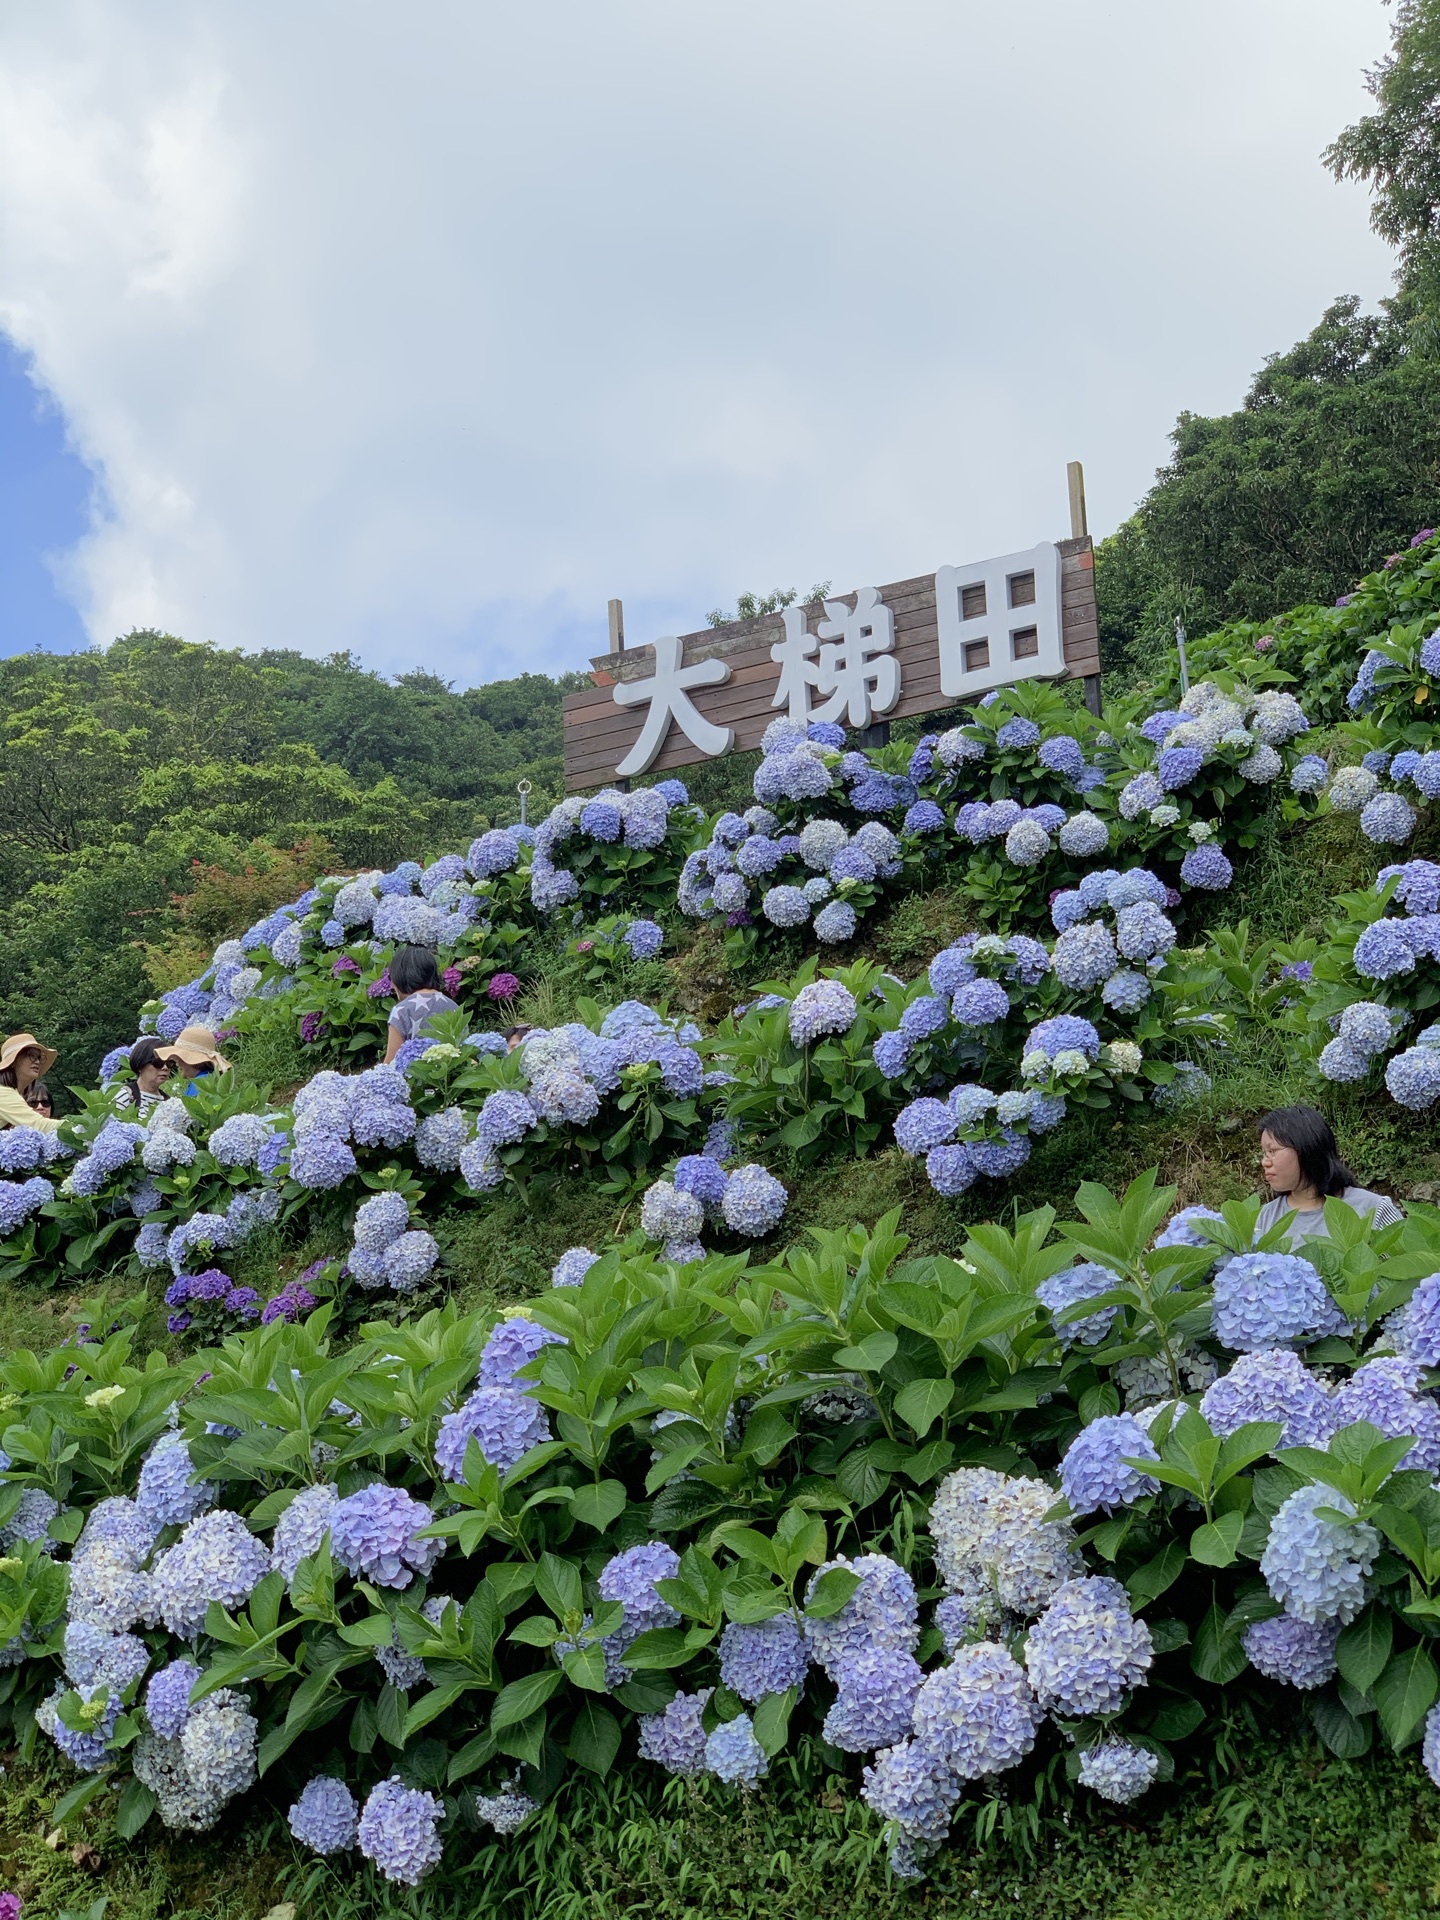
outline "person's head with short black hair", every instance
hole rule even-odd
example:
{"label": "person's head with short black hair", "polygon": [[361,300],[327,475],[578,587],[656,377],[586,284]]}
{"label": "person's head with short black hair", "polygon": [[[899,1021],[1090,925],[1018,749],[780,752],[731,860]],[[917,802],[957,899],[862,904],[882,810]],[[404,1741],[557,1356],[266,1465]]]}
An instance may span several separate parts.
{"label": "person's head with short black hair", "polygon": [[168,1063],[161,1060],[161,1050],[165,1043],[155,1035],[146,1035],[137,1041],[128,1054],[128,1063],[133,1073],[137,1075],[145,1068]]}
{"label": "person's head with short black hair", "polygon": [[1322,1199],[1342,1195],[1346,1188],[1357,1184],[1354,1174],[1340,1156],[1335,1136],[1325,1116],[1309,1104],[1300,1104],[1270,1111],[1260,1122],[1262,1160],[1266,1181],[1276,1193],[1293,1193],[1310,1189]]}
{"label": "person's head with short black hair", "polygon": [[53,1117],[54,1112],[53,1099],[47,1083],[42,1079],[31,1084],[23,1096],[29,1106],[44,1117]]}
{"label": "person's head with short black hair", "polygon": [[398,997],[403,998],[421,990],[440,990],[441,981],[435,954],[429,947],[413,944],[405,944],[397,948],[389,966],[390,979]]}
{"label": "person's head with short black hair", "polygon": [[504,1028],[501,1034],[509,1051],[514,1051],[533,1030],[531,1023],[523,1021],[517,1021]]}
{"label": "person's head with short black hair", "polygon": [[161,1039],[153,1035],[146,1035],[136,1042],[127,1058],[134,1075],[137,1088],[145,1096],[158,1094],[171,1072],[169,1050]]}

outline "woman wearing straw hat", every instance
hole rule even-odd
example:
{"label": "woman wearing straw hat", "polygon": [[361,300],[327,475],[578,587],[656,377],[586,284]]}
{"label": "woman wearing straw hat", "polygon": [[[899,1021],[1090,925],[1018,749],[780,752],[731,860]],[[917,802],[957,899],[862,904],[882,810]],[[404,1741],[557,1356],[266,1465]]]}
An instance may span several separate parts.
{"label": "woman wearing straw hat", "polygon": [[43,1045],[31,1034],[21,1033],[7,1038],[0,1047],[0,1127],[29,1127],[48,1132],[56,1131],[59,1123],[55,1119],[44,1117],[28,1104],[25,1098],[26,1091],[53,1066],[58,1058],[57,1051]]}
{"label": "woman wearing straw hat", "polygon": [[189,1070],[191,1076],[184,1090],[187,1095],[196,1092],[198,1079],[212,1073],[228,1071],[231,1063],[218,1051],[214,1035],[208,1028],[198,1025],[185,1028],[171,1045],[157,1050],[157,1059]]}

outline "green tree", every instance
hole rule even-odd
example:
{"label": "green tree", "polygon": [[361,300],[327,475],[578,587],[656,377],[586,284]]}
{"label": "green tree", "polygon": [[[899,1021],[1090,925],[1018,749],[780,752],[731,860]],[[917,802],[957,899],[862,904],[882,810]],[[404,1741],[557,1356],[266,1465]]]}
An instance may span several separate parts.
{"label": "green tree", "polygon": [[1402,279],[1432,319],[1440,308],[1440,116],[1440,0],[1399,0],[1393,21],[1391,52],[1365,78],[1378,110],[1345,130],[1324,154],[1324,161],[1338,179],[1362,179],[1374,189],[1371,226],[1400,253]]}

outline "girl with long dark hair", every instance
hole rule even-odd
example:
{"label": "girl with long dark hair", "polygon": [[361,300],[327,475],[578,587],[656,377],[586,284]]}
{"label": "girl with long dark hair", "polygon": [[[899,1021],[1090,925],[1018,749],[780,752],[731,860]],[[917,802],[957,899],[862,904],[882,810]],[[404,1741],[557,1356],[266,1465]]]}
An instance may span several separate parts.
{"label": "girl with long dark hair", "polygon": [[1293,1249],[1307,1236],[1328,1236],[1323,1210],[1326,1199],[1340,1197],[1357,1212],[1368,1214],[1377,1228],[1402,1220],[1403,1212],[1390,1197],[1360,1187],[1340,1155],[1335,1135],[1323,1115],[1310,1105],[1300,1104],[1270,1112],[1261,1122],[1260,1134],[1262,1174],[1274,1197],[1262,1207],[1256,1226],[1257,1237],[1283,1219],[1288,1225],[1288,1240]]}

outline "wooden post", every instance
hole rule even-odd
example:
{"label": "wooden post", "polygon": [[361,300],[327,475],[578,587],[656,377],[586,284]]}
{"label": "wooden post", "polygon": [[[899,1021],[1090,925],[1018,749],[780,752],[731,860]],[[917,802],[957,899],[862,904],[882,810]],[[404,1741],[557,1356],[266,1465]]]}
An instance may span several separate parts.
{"label": "wooden post", "polygon": [[[612,654],[623,653],[625,649],[625,643],[623,623],[623,604],[620,598],[610,598],[607,605],[608,616],[609,650]],[[630,792],[630,782],[626,779],[619,779],[614,783],[620,792]]]}
{"label": "wooden post", "polygon": [[890,724],[888,720],[880,720],[856,731],[855,744],[858,749],[880,748],[890,744]]}
{"label": "wooden post", "polygon": [[[1088,538],[1088,525],[1082,462],[1072,461],[1067,464],[1067,476],[1072,538]],[[1098,673],[1084,676],[1084,698],[1087,709],[1094,717],[1100,717],[1102,709],[1101,675]]]}

